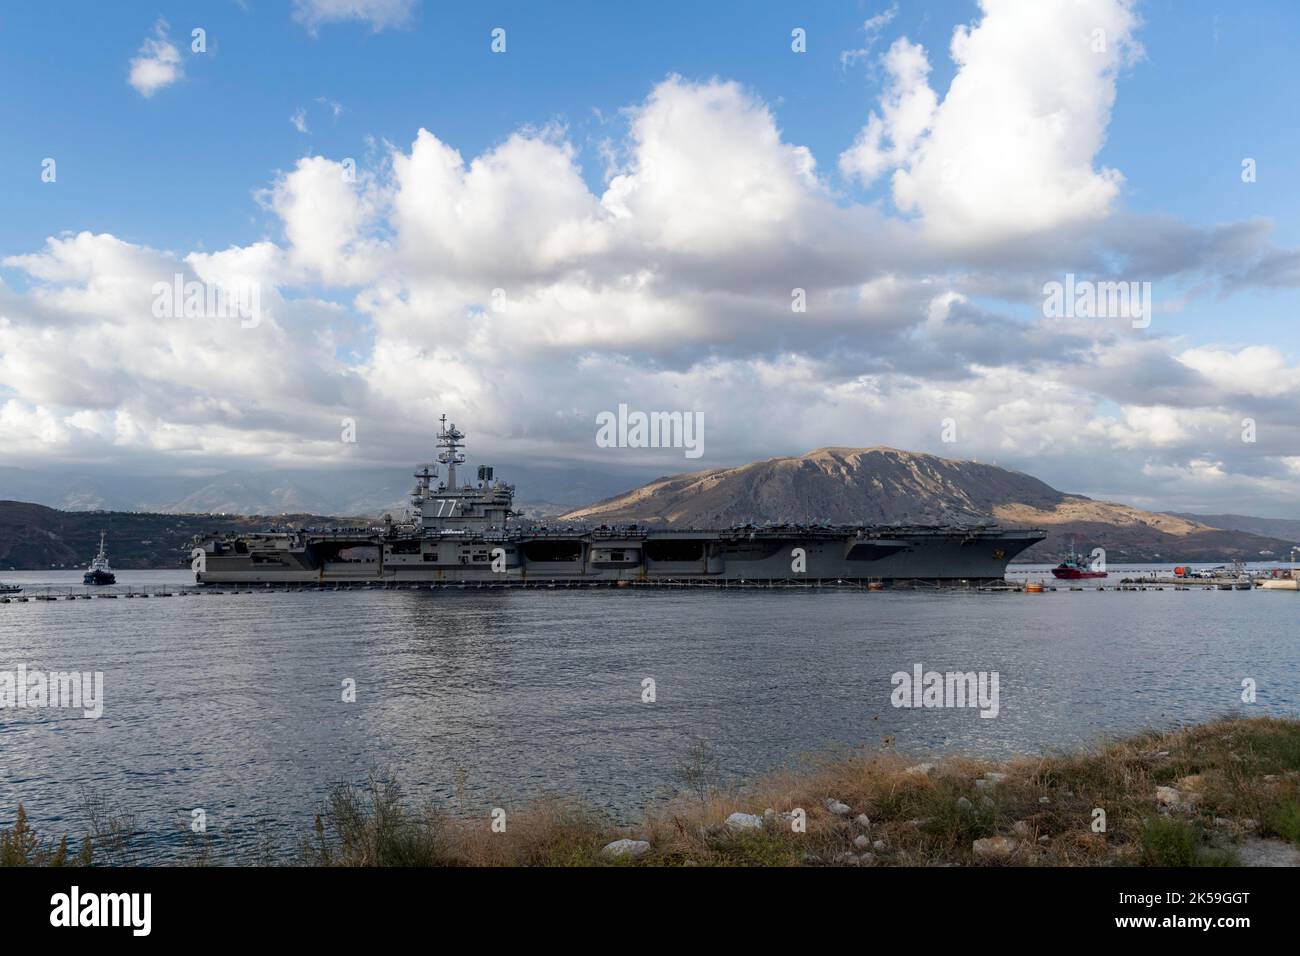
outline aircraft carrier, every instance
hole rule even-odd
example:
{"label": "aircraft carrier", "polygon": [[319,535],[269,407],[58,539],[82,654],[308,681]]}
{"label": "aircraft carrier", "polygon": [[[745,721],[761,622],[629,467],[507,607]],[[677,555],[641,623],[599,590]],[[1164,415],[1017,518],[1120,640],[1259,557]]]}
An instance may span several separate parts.
{"label": "aircraft carrier", "polygon": [[1002,529],[994,525],[737,526],[728,529],[686,530],[639,526],[551,527],[512,524],[514,487],[495,478],[491,466],[479,466],[475,482],[458,483],[457,467],[465,463],[464,433],[441,417],[437,462],[446,468],[446,481],[438,481],[437,465],[430,463],[416,471],[409,515],[365,528],[294,529],[195,538],[190,555],[196,583],[229,585],[340,586],[358,585],[513,586],[673,584],[776,585],[797,583],[881,587],[905,585],[968,586],[1001,582],[1009,560],[1047,535],[1044,531]]}

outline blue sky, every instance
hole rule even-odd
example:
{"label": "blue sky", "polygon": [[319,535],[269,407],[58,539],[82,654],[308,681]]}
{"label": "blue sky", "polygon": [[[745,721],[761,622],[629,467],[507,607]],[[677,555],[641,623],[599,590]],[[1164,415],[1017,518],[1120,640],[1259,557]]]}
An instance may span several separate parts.
{"label": "blue sky", "polygon": [[[885,277],[904,286],[883,316],[841,315],[824,328],[765,326],[757,334],[675,297],[686,286],[741,315],[745,269],[764,271],[736,226],[734,260],[715,257],[717,213],[682,232],[670,206],[633,209],[631,219],[687,236],[677,247],[623,236],[617,266],[603,253],[575,253],[558,272],[512,280],[538,302],[553,288],[583,288],[599,312],[663,308],[686,323],[657,340],[638,331],[619,349],[588,321],[548,324],[513,361],[546,383],[569,380],[579,367],[660,395],[706,388],[705,379],[781,372],[768,400],[782,408],[802,358],[844,371],[844,337],[861,344],[859,321],[879,323],[860,359],[867,378],[847,376],[831,404],[934,386],[925,411],[977,397],[983,425],[996,419],[1004,437],[963,451],[1032,469],[1079,475],[1097,450],[1043,450],[1008,418],[989,369],[1031,375],[1043,387],[1089,377],[1084,425],[1128,456],[1087,478],[1088,491],[1127,490],[1169,469],[1189,477],[1223,453],[1194,429],[1196,375],[1224,428],[1246,412],[1265,415],[1283,399],[1300,358],[1294,281],[1231,283],[1246,268],[1300,247],[1300,128],[1290,121],[1300,92],[1292,39],[1300,33],[1300,6],[1280,0],[1243,3],[1095,0],[1099,17],[1138,16],[1129,37],[1142,52],[1075,89],[1055,82],[1033,45],[1072,42],[1026,20],[1024,61],[1038,64],[1019,81],[1068,114],[1075,102],[1114,91],[1095,144],[1088,145],[1089,110],[1081,107],[1079,162],[1094,188],[1114,169],[1124,181],[1091,215],[1048,211],[1039,238],[973,230],[918,239],[897,261],[875,262],[892,229],[939,224],[948,211],[924,191],[924,152],[896,150],[883,174],[855,174],[841,158],[901,83],[882,59],[897,41],[923,51],[929,86],[942,103],[959,71],[948,51],[956,29],[993,37],[1003,0],[976,2],[447,4],[416,0],[356,0],[371,18],[310,19],[333,1],[128,3],[21,4],[0,11],[0,179],[0,277],[17,298],[7,307],[14,336],[77,281],[86,295],[128,280],[96,273],[117,241],[140,283],[151,249],[200,270],[202,254],[272,249],[280,264],[264,278],[287,305],[273,327],[321,337],[320,367],[297,370],[334,405],[392,392],[396,353],[426,359],[498,280],[430,258],[418,275],[403,272],[414,247],[391,197],[414,183],[395,170],[423,127],[465,160],[500,159],[508,189],[458,194],[464,223],[552,183],[521,184],[529,158],[510,158],[512,137],[563,144],[589,197],[569,196],[573,216],[615,215],[607,174],[610,148],[629,182],[651,183],[647,143],[634,128],[639,116],[676,130],[661,148],[696,165],[713,162],[683,131],[703,101],[761,137],[765,115],[780,134],[770,153],[720,141],[717,163],[750,162],[778,181],[777,205],[803,174],[789,166],[806,147],[831,208],[792,199],[790,209],[820,209],[863,251],[861,275],[845,273],[844,239],[801,239],[771,259],[835,276],[841,294]],[[168,403],[211,409],[226,399],[197,395],[191,379],[143,383],[123,363],[99,369],[122,393],[157,390],[142,408],[82,401],[49,386],[56,359],[0,344],[0,390],[25,461],[108,453],[129,463],[134,440],[155,467],[169,456],[246,464],[273,461],[293,440],[266,438],[266,430],[302,428],[282,406],[222,408],[221,429],[244,429],[245,440],[159,442],[157,436],[198,425],[165,420]],[[1068,341],[1080,364],[1047,369],[1053,348],[1019,360],[972,345],[982,314],[1029,326],[1041,318],[1034,297],[1005,291],[1117,257],[1129,219],[1137,252],[1169,265],[1154,276],[1158,302],[1186,301],[1140,340],[1166,339],[1159,358],[1136,358],[1139,340]],[[301,213],[336,201],[309,183],[310,157],[355,160],[363,172],[358,230],[329,264],[300,248],[303,237],[339,224]],[[573,440],[572,418],[616,403],[598,392],[518,428],[478,408],[500,440],[522,433],[541,443]],[[181,76],[146,95],[127,81],[132,59],[159,36],[177,48]],[[929,426],[845,435],[828,420],[818,442],[931,446]],[[762,453],[738,408],[714,412],[730,431],[718,452],[731,460]],[[1293,453],[1278,434],[1268,452],[1250,448],[1249,481],[1280,481]],[[89,267],[59,273],[47,243],[85,233]],[[1246,252],[1212,251],[1214,231],[1268,219]],[[535,245],[500,234],[503,260],[531,261],[553,242],[534,229]],[[922,185],[920,207],[900,209],[890,169],[909,170]],[[1145,401],[1123,385],[1134,360],[1162,382]],[[1227,384],[1236,370],[1262,368],[1278,382],[1236,393]],[[654,302],[624,302],[619,290],[635,275],[654,279]],[[922,300],[949,284],[961,310],[945,320]],[[1024,196],[1041,173],[1048,203],[1071,199],[1034,159]],[[792,415],[774,452],[797,451],[807,429]],[[472,408],[483,381],[436,400]],[[102,327],[106,343],[125,348],[125,320]],[[940,321],[945,334],[917,351],[906,337],[930,335]],[[807,30],[807,54],[791,53],[791,28]],[[1258,182],[1241,183],[1242,158],[1257,161]],[[973,199],[948,226],[988,212]],[[493,28],[506,29],[507,53],[490,52]],[[57,183],[40,181],[43,158],[57,160]],[[190,52],[192,28],[205,29],[207,52]],[[1143,431],[1137,419],[1185,418]],[[393,9],[410,13],[401,23],[376,22]],[[1014,207],[1019,182],[998,181]],[[900,314],[930,321],[904,330]],[[926,132],[939,151],[941,121]],[[410,437],[393,433],[385,455]],[[220,365],[217,345],[202,365]],[[85,362],[70,375],[95,377]],[[293,464],[321,453],[304,447]]]}
{"label": "blue sky", "polygon": [[[842,68],[841,52],[863,47],[863,20],[888,8],[881,1],[831,4],[716,2],[666,6],[598,2],[429,4],[418,9],[411,27],[374,32],[355,22],[321,24],[314,35],[290,18],[286,2],[125,3],[20,4],[0,12],[0,80],[11,93],[0,102],[1,174],[7,184],[0,244],[8,254],[30,249],[60,229],[104,228],[163,247],[244,243],[272,228],[249,194],[303,153],[363,156],[367,135],[405,145],[423,125],[468,156],[478,154],[520,126],[561,122],[571,126],[593,188],[599,184],[601,159],[588,143],[608,135],[593,111],[617,124],[619,112],[671,72],[698,79],[720,76],[746,83],[772,105],[786,138],[809,146],[824,168],[852,140],[881,77],[864,59]],[[1169,0],[1140,5],[1145,60],[1125,71],[1102,160],[1124,170],[1127,202],[1133,209],[1172,213],[1197,223],[1267,214],[1277,220],[1280,240],[1296,241],[1300,202],[1300,126],[1288,121],[1300,92],[1293,56],[1300,6],[1280,0],[1241,3]],[[201,56],[184,49],[186,79],[146,100],[126,84],[126,63],[161,16],[179,47],[195,25],[207,29],[209,50]],[[952,25],[976,19],[974,2],[902,3],[888,33],[905,33],[934,51],[945,51]],[[146,192],[196,212],[194,217],[162,217],[136,197]],[[60,161],[60,188],[41,189],[38,160],[50,154]],[[1251,189],[1236,188],[1242,155],[1259,159],[1261,178]],[[789,56],[789,28],[803,25],[810,34],[806,56]],[[496,25],[508,29],[508,56],[491,55],[488,35]],[[954,72],[946,56],[934,57],[934,85],[944,87]],[[311,134],[297,134],[287,117],[305,106]],[[318,97],[345,107],[335,121]]]}

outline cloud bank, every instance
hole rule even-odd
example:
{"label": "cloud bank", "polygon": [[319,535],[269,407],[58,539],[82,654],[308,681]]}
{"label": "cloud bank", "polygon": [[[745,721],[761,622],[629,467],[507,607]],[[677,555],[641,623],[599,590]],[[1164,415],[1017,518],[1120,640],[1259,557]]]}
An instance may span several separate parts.
{"label": "cloud bank", "polygon": [[[626,111],[626,130],[603,192],[587,187],[578,150],[562,128],[521,129],[472,158],[424,128],[368,168],[315,155],[301,159],[258,194],[279,225],[277,236],[213,253],[161,251],[92,232],[51,237],[41,249],[2,261],[22,275],[24,291],[0,284],[0,437],[16,461],[153,461],[179,468],[205,463],[403,462],[426,457],[441,412],[472,429],[476,449],[683,469],[680,456],[595,447],[595,416],[618,407],[704,412],[708,466],[831,445],[887,444],[1024,468],[1064,488],[1164,506],[1217,510],[1250,494],[1257,510],[1286,510],[1300,489],[1300,435],[1294,422],[1300,375],[1273,346],[1194,345],[1179,337],[1175,314],[1158,309],[1147,330],[1119,320],[1045,318],[1041,287],[1069,272],[1104,280],[1118,264],[1124,276],[1155,282],[1164,296],[1294,286],[1265,220],[1204,228],[1122,209],[1122,172],[1097,165],[1120,71],[1139,51],[1130,3],[1041,2],[1016,31],[1007,0],[985,0],[979,23],[953,31],[954,80],[942,96],[929,85],[931,53],[901,36],[882,55],[886,86],[834,171],[782,134],[771,106],[736,82],[668,76]],[[178,275],[212,287],[261,289],[261,317],[253,328],[225,317],[156,317],[154,288]],[[888,176],[894,210],[852,199],[846,183]],[[342,420],[356,421],[357,444],[340,442]]]}

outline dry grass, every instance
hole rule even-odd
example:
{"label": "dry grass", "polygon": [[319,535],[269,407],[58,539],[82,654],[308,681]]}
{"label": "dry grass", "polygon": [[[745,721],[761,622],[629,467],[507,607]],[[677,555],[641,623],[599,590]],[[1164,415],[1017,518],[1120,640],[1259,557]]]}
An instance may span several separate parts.
{"label": "dry grass", "polygon": [[[639,865],[773,866],[802,865],[1230,865],[1236,861],[1234,846],[1249,836],[1276,837],[1300,844],[1300,722],[1268,718],[1222,720],[1176,731],[1144,734],[1080,753],[996,763],[954,757],[936,762],[927,773],[892,751],[826,757],[734,790],[700,786],[698,769],[686,768],[680,776],[690,784],[679,798],[647,809],[641,826],[621,829],[572,801],[546,800],[510,817],[504,832],[493,832],[487,821],[440,819],[438,863],[450,865]],[[652,848],[638,859],[604,859],[599,850],[621,837],[646,840]],[[762,827],[735,831],[723,822],[734,812],[760,814],[772,810]],[[1006,837],[996,858],[975,854],[975,840]],[[1173,808],[1158,805],[1156,787],[1178,786],[1182,794]],[[830,799],[847,803],[852,812],[840,816],[826,809]],[[781,814],[803,809],[802,831]],[[1105,830],[1095,830],[1095,809],[1105,810]],[[342,854],[327,862],[372,862]],[[693,768],[709,762],[706,753],[692,755]],[[1006,775],[998,781],[984,777],[988,772]]]}
{"label": "dry grass", "polygon": [[69,865],[82,866],[90,865],[93,854],[93,841],[88,838],[82,840],[79,851],[74,855],[70,851],[66,834],[56,843],[44,841],[30,826],[25,809],[20,802],[18,806],[14,825],[8,829],[0,829],[0,867],[60,867]]}

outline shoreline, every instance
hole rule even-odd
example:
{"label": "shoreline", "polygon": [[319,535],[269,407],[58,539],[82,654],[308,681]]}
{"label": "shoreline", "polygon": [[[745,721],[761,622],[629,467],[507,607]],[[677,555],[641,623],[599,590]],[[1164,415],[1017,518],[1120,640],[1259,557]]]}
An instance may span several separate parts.
{"label": "shoreline", "polygon": [[[397,780],[374,774],[365,785],[337,784],[325,795],[311,831],[300,835],[297,848],[270,853],[260,863],[275,866],[1177,866],[1300,865],[1300,719],[1227,717],[1170,731],[1150,731],[1058,754],[991,762],[955,755],[917,763],[887,747],[883,750],[809,758],[801,768],[783,770],[735,787],[720,788],[709,749],[701,744],[678,774],[683,791],[673,799],[646,807],[639,825],[620,826],[575,799],[537,800],[520,810],[486,808],[480,818],[454,817],[436,805],[409,806]],[[80,838],[33,833],[22,811],[15,826],[0,831],[0,865],[130,865],[128,828],[98,805],[89,832]],[[210,835],[186,833],[185,846],[164,866],[217,864]]]}

